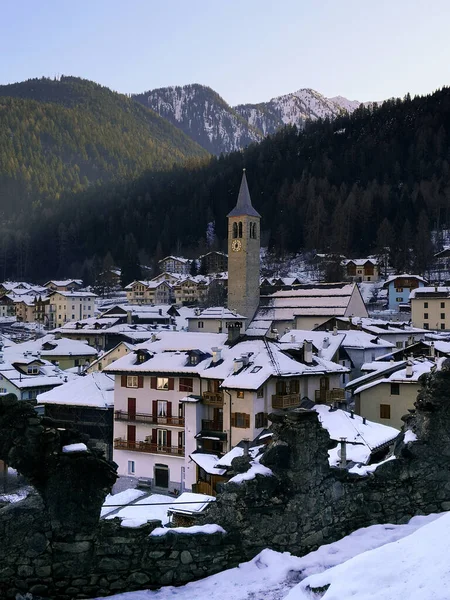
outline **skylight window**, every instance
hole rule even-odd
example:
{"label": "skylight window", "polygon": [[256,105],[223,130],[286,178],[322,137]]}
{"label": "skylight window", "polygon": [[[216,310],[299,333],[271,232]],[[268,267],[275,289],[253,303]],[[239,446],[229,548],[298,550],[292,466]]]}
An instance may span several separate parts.
{"label": "skylight window", "polygon": [[261,366],[255,366],[251,371],[251,373],[255,373],[259,372],[262,368]]}

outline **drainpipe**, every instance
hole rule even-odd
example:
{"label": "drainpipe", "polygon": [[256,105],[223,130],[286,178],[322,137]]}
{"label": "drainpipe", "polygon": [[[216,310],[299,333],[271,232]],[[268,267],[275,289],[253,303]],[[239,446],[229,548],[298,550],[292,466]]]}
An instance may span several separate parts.
{"label": "drainpipe", "polygon": [[231,393],[230,393],[225,389],[224,388],[224,393],[228,394],[229,398],[229,437],[228,450],[229,452],[232,448],[232,404]]}

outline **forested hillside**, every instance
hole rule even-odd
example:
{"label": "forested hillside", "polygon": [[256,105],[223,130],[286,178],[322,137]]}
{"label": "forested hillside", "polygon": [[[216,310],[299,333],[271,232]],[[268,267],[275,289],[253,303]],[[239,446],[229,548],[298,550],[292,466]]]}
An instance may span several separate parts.
{"label": "forested hillside", "polygon": [[330,250],[357,257],[388,246],[397,268],[422,271],[431,254],[430,229],[450,227],[449,143],[450,127],[450,90],[446,88],[429,96],[385,102],[380,108],[359,108],[350,116],[308,124],[304,131],[289,127],[243,151],[210,160],[209,164],[176,169],[165,173],[148,173],[126,185],[108,185],[96,190],[64,195],[58,205],[46,211],[44,218],[39,209],[16,223],[15,228],[24,243],[3,235],[0,247],[0,269],[12,276],[22,272],[45,278],[51,275],[81,275],[104,260],[108,253],[131,274],[140,254],[149,259],[171,252],[195,251],[205,236],[208,223],[214,222],[219,243],[226,238],[226,215],[235,203],[242,172],[245,165],[253,203],[262,216],[263,239],[279,252],[307,249]]}
{"label": "forested hillside", "polygon": [[38,209],[53,205],[63,193],[80,191],[95,183],[139,177],[146,169],[158,170],[170,168],[175,163],[181,163],[192,157],[206,157],[207,153],[181,132],[153,112],[139,105],[131,99],[92,82],[72,77],[63,77],[59,80],[38,79],[0,87],[0,205],[2,214],[7,218],[21,210],[28,211],[33,204]]}

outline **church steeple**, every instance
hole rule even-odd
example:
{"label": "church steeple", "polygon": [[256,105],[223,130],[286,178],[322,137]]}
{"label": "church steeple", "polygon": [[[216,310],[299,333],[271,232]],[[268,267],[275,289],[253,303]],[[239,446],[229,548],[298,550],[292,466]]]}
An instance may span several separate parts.
{"label": "church steeple", "polygon": [[243,215],[261,218],[261,216],[255,209],[252,205],[246,177],[245,169],[244,167],[237,203],[233,210],[226,216],[228,217],[245,216]]}
{"label": "church steeple", "polygon": [[236,207],[228,215],[228,308],[246,317],[246,326],[251,321],[259,305],[260,281],[260,215],[252,205],[244,169]]}

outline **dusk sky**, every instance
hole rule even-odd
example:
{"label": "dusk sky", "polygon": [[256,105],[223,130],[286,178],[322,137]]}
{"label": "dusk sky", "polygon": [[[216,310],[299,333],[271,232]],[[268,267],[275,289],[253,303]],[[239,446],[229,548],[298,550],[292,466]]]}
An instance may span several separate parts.
{"label": "dusk sky", "polygon": [[1,3],[0,40],[0,85],[40,76],[74,75],[93,80],[123,93],[137,93],[159,87],[197,83],[210,86],[230,104],[266,101],[274,97],[308,86],[328,96],[340,95],[362,101],[385,99],[389,97],[429,93],[450,83],[450,44],[449,40],[450,4],[448,0],[293,0],[174,0],[170,1],[142,0],[5,0]]}

